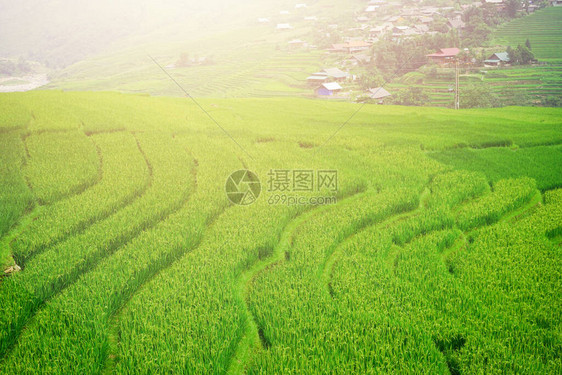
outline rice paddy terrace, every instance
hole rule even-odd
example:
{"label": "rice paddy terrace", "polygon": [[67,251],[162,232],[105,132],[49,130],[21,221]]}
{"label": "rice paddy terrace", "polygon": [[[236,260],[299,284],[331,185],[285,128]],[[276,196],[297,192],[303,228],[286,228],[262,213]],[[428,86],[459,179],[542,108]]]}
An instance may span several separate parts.
{"label": "rice paddy terrace", "polygon": [[540,59],[545,59],[562,60],[562,53],[560,46],[562,43],[562,36],[560,32],[562,25],[562,7],[548,7],[535,12],[528,16],[516,19],[500,26],[494,33],[494,40],[497,44],[508,45],[515,47],[519,44],[524,44],[528,38],[535,56]]}
{"label": "rice paddy terrace", "polygon": [[[523,66],[515,66],[496,68],[473,69],[464,73],[460,76],[461,106],[463,105],[462,97],[464,90],[472,86],[483,86],[492,94],[496,96],[502,105],[548,105],[548,98],[558,98],[562,96],[562,65],[553,63],[543,65]],[[415,79],[404,78],[399,82],[389,84],[388,88],[391,92],[412,86],[424,90],[429,96],[428,105],[446,107],[451,107],[454,102],[454,68],[441,68],[441,74],[436,77],[425,76],[421,75]]]}
{"label": "rice paddy terrace", "polygon": [[[0,279],[0,374],[43,372],[52,374],[259,373],[558,373],[562,367],[562,162],[562,110],[514,107],[483,110],[460,110],[366,105],[345,128],[340,126],[358,109],[357,104],[294,99],[201,99],[201,104],[236,142],[187,99],[106,93],[39,91],[0,95],[0,256],[11,272]],[[337,171],[337,189],[293,193],[308,199],[319,193],[334,199],[327,205],[279,204],[270,185],[271,171]],[[261,180],[261,194],[252,205],[232,205],[225,192],[225,183],[233,171],[251,169]]]}

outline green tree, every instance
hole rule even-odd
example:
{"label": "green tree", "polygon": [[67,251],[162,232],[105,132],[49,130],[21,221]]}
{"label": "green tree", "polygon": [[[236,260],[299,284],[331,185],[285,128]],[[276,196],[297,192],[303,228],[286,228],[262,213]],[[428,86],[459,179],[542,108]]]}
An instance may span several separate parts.
{"label": "green tree", "polygon": [[362,89],[367,89],[381,86],[384,82],[384,78],[382,77],[378,71],[374,70],[370,71],[365,74],[360,76],[358,81]]}
{"label": "green tree", "polygon": [[498,97],[490,91],[490,87],[486,85],[482,84],[470,84],[460,88],[460,104],[462,108],[481,108],[498,107],[500,104]]}
{"label": "green tree", "polygon": [[[513,65],[522,65],[528,63],[534,56],[529,58],[530,54],[532,56],[532,52],[529,51],[526,47],[519,45],[514,49],[508,45],[507,50],[506,50],[510,59],[510,63]],[[522,55],[525,54],[525,57]]]}
{"label": "green tree", "polygon": [[422,106],[427,104],[429,100],[429,95],[420,87],[411,86],[404,90],[398,92],[391,97],[393,104],[411,106]]}
{"label": "green tree", "polygon": [[443,33],[446,33],[449,29],[447,22],[448,21],[444,18],[441,18],[437,19],[432,23],[431,28],[434,32],[435,31]]}
{"label": "green tree", "polygon": [[480,46],[487,40],[492,30],[488,25],[481,20],[475,19],[468,24],[467,25],[464,34],[463,42],[463,46],[467,47]]}
{"label": "green tree", "polygon": [[517,12],[520,8],[522,3],[518,0],[508,0],[504,2],[505,4],[505,14],[510,18],[515,18],[517,14]]}
{"label": "green tree", "polygon": [[530,50],[532,50],[530,41],[527,37],[525,44],[526,47]]}
{"label": "green tree", "polygon": [[559,97],[553,96],[549,96],[545,98],[543,102],[544,105],[550,107],[562,107],[562,101]]}
{"label": "green tree", "polygon": [[534,59],[534,55],[532,51],[530,51],[530,49],[523,45],[518,45],[517,50],[519,58],[519,64],[522,65],[527,65],[531,63]]}
{"label": "green tree", "polygon": [[507,46],[506,51],[511,61],[511,63],[514,63],[514,51],[512,47],[511,46]]}

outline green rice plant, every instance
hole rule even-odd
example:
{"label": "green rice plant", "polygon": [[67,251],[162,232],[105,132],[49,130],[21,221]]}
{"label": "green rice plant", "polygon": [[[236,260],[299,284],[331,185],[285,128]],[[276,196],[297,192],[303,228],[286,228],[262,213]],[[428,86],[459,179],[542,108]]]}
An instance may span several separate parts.
{"label": "green rice plant", "polygon": [[[339,357],[343,364],[352,363],[355,367],[367,362],[375,372],[410,371],[417,368],[421,371],[470,373],[484,369],[488,372],[500,372],[507,367],[519,372],[550,373],[561,365],[555,354],[560,341],[555,338],[552,322],[556,321],[560,307],[555,295],[560,283],[555,260],[550,259],[544,236],[528,227],[538,220],[544,224],[547,216],[553,225],[560,212],[560,206],[546,210],[542,208],[534,214],[513,224],[505,222],[480,230],[473,244],[467,244],[452,253],[452,261],[442,258],[461,236],[458,230],[438,232],[416,239],[399,252],[393,251],[391,234],[375,227],[358,234],[341,251],[342,257],[332,271],[331,286],[339,321],[326,326],[338,331],[337,337],[346,337],[348,342],[361,343],[361,351],[351,350],[346,358],[345,352],[320,342],[332,357]],[[530,321],[518,318],[521,314],[530,317]],[[540,270],[547,270],[554,274],[542,275]],[[265,361],[264,368],[272,369],[269,363]],[[528,273],[524,270],[526,266],[534,269]],[[548,349],[540,349],[548,341]],[[316,329],[313,335],[321,335]]]}
{"label": "green rice plant", "polygon": [[431,196],[427,203],[429,207],[442,207],[451,208],[460,204],[468,200],[479,196],[489,191],[489,186],[485,178],[482,174],[460,170],[437,175],[430,184]]}
{"label": "green rice plant", "polygon": [[546,204],[558,204],[562,203],[562,189],[558,189],[550,191],[549,191],[544,194],[544,200]]}
{"label": "green rice plant", "polygon": [[[124,373],[140,371],[144,373],[178,371],[182,368],[193,372],[226,371],[229,366],[229,362],[244,331],[244,302],[239,300],[236,278],[242,271],[258,261],[266,259],[270,254],[284,222],[288,220],[291,212],[295,213],[299,209],[270,205],[265,198],[249,207],[233,206],[225,211],[210,227],[200,246],[158,277],[138,295],[134,297],[123,314],[119,327],[120,344],[118,348],[117,371]],[[284,144],[270,144],[269,150],[260,153],[260,158],[274,163],[277,155],[291,155]],[[255,165],[251,168],[260,175],[267,175],[267,163]],[[293,144],[293,152],[306,159],[306,154]],[[161,329],[169,331],[168,339],[156,333]],[[159,356],[159,364],[145,360],[155,355]],[[172,348],[177,348],[185,353],[180,359]],[[221,325],[209,326],[208,316]],[[153,342],[153,346],[145,346],[146,340]],[[199,300],[199,304],[191,304],[189,300]],[[215,273],[221,276],[216,278],[208,277]],[[136,326],[139,330],[131,331],[130,326]],[[193,338],[185,342],[185,334]]]}
{"label": "green rice plant", "polygon": [[[557,246],[544,236],[552,228],[559,227],[562,213],[562,206],[549,204],[538,208],[533,214],[516,221],[501,222],[495,225],[479,230],[472,243],[461,252],[453,255],[450,261],[455,276],[466,290],[481,302],[477,306],[470,306],[472,312],[461,315],[464,325],[472,321],[469,330],[471,335],[458,360],[461,372],[468,373],[485,369],[489,372],[500,372],[507,368],[519,373],[555,373],[561,364],[559,354],[561,342],[557,332],[561,308],[558,292],[561,288],[559,260],[551,257]],[[474,321],[471,317],[479,319]]]}
{"label": "green rice plant", "polygon": [[32,132],[77,130],[81,128],[82,124],[78,113],[72,109],[73,97],[62,92],[51,91],[43,92],[27,92],[14,96],[19,103],[23,103],[31,113],[32,119],[27,129]]}
{"label": "green rice plant", "polygon": [[[33,196],[22,173],[21,168],[25,160],[25,150],[19,134],[11,132],[9,133],[0,133],[0,167],[0,239],[14,226],[25,212],[31,210],[34,203]],[[9,255],[9,246],[2,241],[0,244],[0,267],[4,265]]]}
{"label": "green rice plant", "polygon": [[402,246],[411,241],[416,237],[430,232],[454,227],[455,221],[453,215],[448,210],[438,209],[430,209],[404,220],[398,222],[393,225],[391,230],[393,242],[398,246]]}
{"label": "green rice plant", "polygon": [[0,108],[2,108],[0,116],[0,133],[6,133],[4,132],[20,129],[25,129],[29,124],[32,118],[29,109],[20,100],[14,99],[13,95],[0,94]]}
{"label": "green rice plant", "polygon": [[511,179],[501,180],[493,185],[493,192],[478,199],[461,206],[456,213],[456,220],[459,227],[465,231],[480,226],[489,225],[499,220],[502,215],[519,207],[531,199],[536,192],[536,182],[528,178],[522,178],[518,179]]}
{"label": "green rice plant", "polygon": [[[557,181],[558,146],[560,129],[560,110],[539,108],[510,108],[463,111],[366,105],[346,127],[340,127],[358,107],[352,104],[298,99],[200,99],[200,103],[224,129],[220,129],[188,99],[109,93],[31,92],[1,97],[32,113],[30,139],[48,139],[56,147],[66,135],[95,143],[102,161],[102,179],[84,191],[26,213],[33,198],[24,181],[22,130],[0,131],[0,171],[0,185],[11,198],[9,232],[0,242],[24,268],[0,279],[0,373],[9,373],[338,373],[556,373],[560,367],[560,239],[562,216],[559,190],[546,190]],[[268,175],[271,169],[338,170],[338,191],[302,192],[298,195],[307,198],[320,194],[338,198],[332,206],[269,204]],[[262,184],[261,196],[250,207],[230,204],[224,190],[228,174],[245,167],[258,175]],[[217,93],[246,75],[242,72],[223,84],[216,81],[200,89]],[[499,143],[512,145],[513,149],[490,147]],[[470,164],[472,153],[482,161]],[[192,73],[177,72],[188,81]],[[544,204],[537,186],[544,188]]]}
{"label": "green rice plant", "polygon": [[101,162],[95,144],[80,131],[54,133],[48,132],[26,136],[25,141],[28,157],[25,169],[25,173],[30,185],[40,204],[49,204],[61,199],[81,192],[98,182],[101,178]]}
{"label": "green rice plant", "polygon": [[414,192],[392,190],[370,196],[348,205],[343,204],[335,210],[330,210],[306,222],[293,233],[285,261],[267,270],[252,280],[249,292],[249,304],[260,334],[263,350],[250,372],[301,371],[307,372],[315,368],[322,368],[329,372],[338,369],[345,371],[352,368],[344,366],[343,359],[333,355],[338,351],[338,334],[332,334],[338,326],[332,326],[334,314],[339,313],[331,308],[329,288],[324,285],[321,277],[327,260],[340,242],[363,226],[381,221],[390,215],[398,214],[408,209],[414,209],[419,203]]}
{"label": "green rice plant", "polygon": [[126,132],[110,134],[99,134],[91,136],[93,141],[99,149],[102,162],[102,178],[98,183],[80,194],[56,202],[48,206],[42,207],[33,212],[33,220],[19,228],[11,242],[11,248],[20,265],[24,265],[26,259],[62,240],[69,235],[74,235],[84,230],[91,224],[112,214],[119,209],[130,203],[146,190],[150,181],[149,167],[134,137]]}
{"label": "green rice plant", "polygon": [[492,148],[481,150],[460,149],[456,150],[448,150],[430,155],[438,161],[451,165],[456,169],[460,169],[483,173],[492,181],[496,182],[502,179],[512,177],[529,177],[537,180],[537,187],[542,191],[562,186],[562,169],[552,167],[558,164],[562,156],[562,145],[540,146],[520,148],[515,150],[507,148]]}
{"label": "green rice plant", "polygon": [[[245,209],[234,207],[228,210],[216,221],[199,248],[187,255],[164,275],[157,277],[150,288],[143,289],[139,295],[133,298],[122,319],[120,330],[121,344],[117,366],[119,372],[137,372],[180,371],[185,368],[189,372],[223,372],[235,365],[236,357],[245,355],[245,351],[252,349],[243,344],[258,339],[258,330],[251,329],[255,324],[240,292],[237,280],[245,269],[253,270],[256,265],[265,266],[279,259],[293,258],[293,254],[285,252],[276,244],[284,226],[303,209],[269,206],[263,201]],[[384,198],[391,192],[379,196],[374,192],[357,194],[358,187],[376,185],[374,181],[383,184],[391,174],[400,180],[405,177],[398,173],[403,165],[410,165],[412,156],[404,152],[396,167],[375,169],[368,167],[374,159],[358,158],[343,154],[340,148],[324,150],[322,158],[338,166],[339,176],[349,186],[341,188],[343,196],[358,194],[348,199],[357,204],[346,203],[344,212],[353,213],[350,219],[358,226],[365,225],[387,212],[408,210],[419,205],[415,194],[402,194],[400,189],[394,195],[407,196],[395,205],[387,204]],[[267,173],[267,165],[277,165],[276,159],[283,154],[285,162],[307,165],[308,151],[299,147],[297,141],[290,146],[276,142],[269,142],[266,147],[260,147],[260,159],[271,160],[257,164]],[[381,161],[398,153],[380,150]],[[367,166],[365,174],[357,174],[358,166]],[[435,165],[428,160],[427,168],[434,172]],[[147,359],[159,356],[159,365]],[[179,351],[186,353],[180,358],[175,354]],[[157,291],[170,288],[168,294]],[[217,273],[222,276],[215,278],[209,276]],[[417,173],[411,180],[419,181]],[[191,305],[192,299],[201,302]],[[168,332],[167,336],[159,335],[163,331]],[[326,211],[337,211],[326,206]],[[416,170],[421,174],[420,163]],[[340,225],[349,225],[348,220]],[[189,342],[184,337],[192,337]]]}
{"label": "green rice plant", "polygon": [[[198,161],[196,190],[192,193],[188,202],[178,211],[152,228],[145,231],[108,257],[81,278],[80,282],[72,285],[51,300],[38,314],[19,339],[18,344],[2,365],[2,373],[17,373],[37,371],[41,369],[56,373],[83,371],[87,373],[98,373],[113,362],[107,357],[117,355],[117,347],[110,348],[111,341],[119,338],[111,336],[111,319],[133,294],[161,270],[169,266],[188,251],[192,251],[200,241],[209,223],[226,208],[227,204],[220,181],[234,170],[240,168],[239,161],[218,144],[212,146],[199,138],[187,139],[182,137],[181,144],[189,147],[190,152]],[[40,346],[52,349],[37,355],[33,349]],[[65,347],[64,352],[56,348]],[[222,156],[215,157],[215,152]]]}
{"label": "green rice plant", "polygon": [[[10,347],[25,324],[43,302],[77,280],[81,274],[95,266],[100,260],[114,252],[144,231],[156,225],[185,204],[193,185],[193,163],[185,150],[166,135],[145,133],[136,135],[151,165],[153,178],[149,188],[143,196],[106,219],[96,223],[83,232],[44,251],[25,263],[25,271],[15,274],[0,285],[0,291],[6,302],[2,304],[0,318],[0,352],[4,352]],[[29,254],[23,253],[18,256],[25,259]]]}

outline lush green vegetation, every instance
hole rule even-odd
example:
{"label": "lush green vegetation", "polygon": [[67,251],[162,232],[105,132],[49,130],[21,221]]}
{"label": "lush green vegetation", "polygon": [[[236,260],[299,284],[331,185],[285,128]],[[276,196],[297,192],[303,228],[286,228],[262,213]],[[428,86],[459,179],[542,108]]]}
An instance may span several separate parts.
{"label": "lush green vegetation", "polygon": [[[441,1],[440,6],[451,5],[429,25],[430,30],[439,32],[398,39],[390,33],[381,36],[367,53],[373,57],[369,64],[349,67],[349,54],[325,54],[331,43],[341,43],[347,36],[367,39],[370,28],[386,23],[387,10],[373,16],[368,22],[360,23],[354,20],[366,4],[357,0],[346,3],[345,7],[332,0],[310,4],[306,10],[293,11],[294,3],[280,2],[278,7],[292,10],[291,14],[283,17],[252,0],[245,0],[237,12],[245,16],[235,26],[230,19],[222,24],[204,27],[205,33],[187,26],[174,24],[158,33],[140,38],[145,43],[141,48],[138,43],[122,43],[122,47],[103,54],[84,59],[51,74],[53,80],[46,88],[70,90],[114,90],[131,93],[146,92],[156,95],[182,95],[146,54],[151,54],[193,96],[214,98],[283,97],[291,96],[312,97],[315,89],[306,83],[306,77],[321,69],[337,66],[361,78],[354,82],[346,82],[344,86],[351,100],[365,95],[365,86],[376,87],[388,80],[386,87],[393,95],[384,102],[392,104],[454,107],[454,69],[427,66],[428,60],[425,55],[445,46],[468,47],[469,51],[465,61],[477,61],[461,73],[461,107],[490,107],[512,105],[562,107],[562,91],[559,31],[562,15],[559,7],[548,7],[530,15],[513,12],[521,5],[516,1],[508,1],[509,6],[499,13],[495,5],[467,8],[461,17],[467,26],[460,34],[446,26],[448,20],[457,17],[451,3]],[[524,46],[527,38],[540,65],[484,68],[483,61],[493,53],[505,51],[507,47]],[[313,46],[309,48],[290,48],[287,42],[298,38]],[[295,26],[293,30],[278,33],[275,29],[276,22],[287,22]],[[182,55],[190,59],[204,59],[204,63],[176,65]],[[414,18],[407,18],[394,24],[412,26],[420,23]],[[257,24],[257,17],[270,17],[270,24]],[[302,15],[318,17],[319,21],[312,22],[304,21]],[[482,97],[488,97],[476,102],[463,96]],[[71,54],[83,55],[84,51],[73,48]],[[57,60],[56,52],[48,51],[50,59]],[[225,10],[220,16],[228,19],[229,10]],[[211,1],[205,7],[213,8],[215,4]],[[167,16],[169,9],[164,9],[162,16]]]}
{"label": "lush green vegetation", "polygon": [[[561,353],[562,228],[561,109],[518,107],[453,111],[447,109],[365,105],[345,127],[340,127],[361,105],[290,98],[264,99],[201,99],[201,104],[235,140],[236,144],[188,99],[105,93],[43,91],[0,95],[0,127],[0,251],[23,269],[0,279],[0,373],[9,374],[35,373],[234,373],[556,373],[562,368]],[[321,192],[337,198],[336,204],[319,206],[269,204],[268,177],[270,170],[338,170],[338,192]],[[249,207],[230,204],[223,188],[230,173],[246,168],[256,173],[262,181],[261,197]]]}
{"label": "lush green vegetation", "polygon": [[[527,176],[536,180],[540,190],[548,190],[562,187],[558,165],[562,157],[562,145],[542,146],[510,149],[505,147],[498,147],[476,150],[467,148],[443,151],[432,155],[435,159],[451,165],[457,168],[484,172],[490,181],[496,182],[502,179],[515,176],[520,177]],[[553,139],[553,143],[559,143],[560,139]]]}
{"label": "lush green vegetation", "polygon": [[[485,108],[494,106],[513,105],[535,106],[539,105],[548,106],[560,106],[560,97],[562,93],[562,66],[557,63],[549,63],[548,65],[528,66],[513,66],[497,68],[475,68],[461,71],[460,79],[461,107],[466,108],[475,104]],[[410,73],[387,85],[387,90],[397,96],[404,92],[415,89],[421,91],[422,95],[417,94],[418,103],[411,101],[411,105],[427,105],[452,107],[454,102],[454,68],[444,68],[430,67],[421,69],[421,72]],[[427,99],[422,99],[424,93]]]}
{"label": "lush green vegetation", "polygon": [[515,48],[518,44],[525,44],[527,38],[529,39],[532,50],[536,57],[542,60],[547,59],[558,60],[562,59],[562,53],[560,47],[562,40],[560,33],[560,29],[562,26],[562,8],[558,7],[549,7],[540,10],[528,16],[516,19],[500,26],[494,33],[493,42],[500,45],[510,45]]}

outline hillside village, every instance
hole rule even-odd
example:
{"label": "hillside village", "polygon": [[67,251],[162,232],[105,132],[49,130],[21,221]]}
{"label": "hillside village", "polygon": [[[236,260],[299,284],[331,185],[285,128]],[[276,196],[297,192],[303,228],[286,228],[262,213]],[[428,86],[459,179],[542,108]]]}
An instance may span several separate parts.
{"label": "hillside village", "polygon": [[[336,20],[323,18],[316,15],[313,7],[303,3],[296,4],[292,10],[281,9],[278,14],[260,18],[256,21],[274,28],[276,32],[290,34],[284,47],[289,53],[299,51],[321,51],[334,64],[316,72],[309,72],[305,82],[310,94],[319,97],[337,99],[371,100],[377,103],[419,104],[427,98],[421,89],[410,88],[398,93],[382,88],[397,79],[421,69],[427,72],[450,71],[454,75],[454,70],[467,72],[471,69],[493,69],[515,65],[540,64],[534,56],[529,41],[525,45],[486,47],[487,38],[494,27],[517,17],[523,17],[547,6],[562,6],[562,1],[554,0],[540,2],[513,0],[485,0],[460,4],[451,2],[449,6],[433,6],[424,1],[403,2],[379,0],[369,0],[353,12],[353,16]],[[457,91],[456,87],[448,86],[447,92]],[[298,34],[302,29],[302,37],[293,37]],[[311,27],[315,32],[306,32]]]}
{"label": "hillside village", "polygon": [[[178,95],[177,87],[170,85],[148,56],[147,51],[194,96],[213,98],[281,97],[292,96],[358,102],[455,108],[460,100],[460,107],[533,106],[562,106],[562,0],[349,0],[344,3],[333,0],[285,0],[268,4],[254,0],[215,8],[205,14],[213,19],[222,15],[230,26],[195,29],[182,21],[150,37],[161,41],[163,48],[153,51],[151,46],[135,46],[134,38],[129,49],[116,44],[113,49],[59,69],[47,67],[78,56],[72,44],[64,45],[61,53],[36,53],[36,44],[28,43],[32,53],[0,58],[0,74],[6,90],[12,90],[29,74],[47,74],[49,83],[45,88],[69,90],[115,90],[123,92],[149,92],[153,95]],[[34,61],[45,61],[46,69],[35,68]],[[87,43],[87,34],[76,38]]]}

